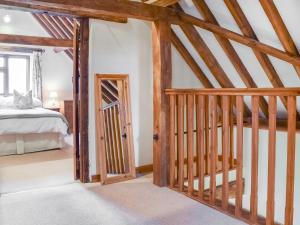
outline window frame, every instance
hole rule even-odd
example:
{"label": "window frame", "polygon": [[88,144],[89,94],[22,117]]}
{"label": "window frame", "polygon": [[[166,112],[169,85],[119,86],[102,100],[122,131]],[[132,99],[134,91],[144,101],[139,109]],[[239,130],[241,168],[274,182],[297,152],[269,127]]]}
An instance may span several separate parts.
{"label": "window frame", "polygon": [[0,67],[0,72],[3,72],[4,76],[3,77],[3,93],[0,93],[0,96],[9,96],[13,95],[13,93],[9,93],[9,58],[18,58],[25,59],[26,61],[27,68],[26,73],[26,91],[28,92],[30,89],[30,76],[31,78],[30,69],[30,55],[12,54],[10,54],[0,53],[0,57],[4,58],[4,67]]}

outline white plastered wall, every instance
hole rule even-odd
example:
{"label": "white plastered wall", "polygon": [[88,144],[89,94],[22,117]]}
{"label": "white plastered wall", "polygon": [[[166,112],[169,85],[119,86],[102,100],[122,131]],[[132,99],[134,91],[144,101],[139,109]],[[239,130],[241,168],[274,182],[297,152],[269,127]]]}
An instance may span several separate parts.
{"label": "white plastered wall", "polygon": [[[94,90],[94,76],[96,73],[105,74],[129,74],[129,79],[130,83],[133,126],[133,136],[135,152],[135,161],[137,166],[152,164],[153,111],[153,91],[152,54],[151,23],[129,19],[128,23],[122,24],[93,20],[90,23],[90,59],[89,96],[90,102],[89,111],[89,138],[90,160],[90,174],[93,175],[96,171],[96,167],[95,128]],[[173,87],[201,87],[201,85],[188,67],[178,54],[176,50],[173,50]]]}

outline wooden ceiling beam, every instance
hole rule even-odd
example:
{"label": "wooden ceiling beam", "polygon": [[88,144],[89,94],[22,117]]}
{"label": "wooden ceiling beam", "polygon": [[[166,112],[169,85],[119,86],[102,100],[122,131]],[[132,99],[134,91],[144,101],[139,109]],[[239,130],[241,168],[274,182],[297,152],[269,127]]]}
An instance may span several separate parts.
{"label": "wooden ceiling beam", "polygon": [[[217,60],[204,41],[199,34],[195,27],[191,25],[186,24],[181,26],[180,26],[183,31],[188,39],[205,63],[211,72],[219,83],[222,88],[234,88],[234,86]],[[245,112],[245,116],[247,116],[251,115],[251,113],[247,105],[245,104],[244,103]]]}
{"label": "wooden ceiling beam", "polygon": [[232,83],[211,51],[197,31],[192,25],[184,25],[180,26],[182,30],[188,39],[205,63],[211,72],[219,83],[222,88],[232,88],[234,87]]}
{"label": "wooden ceiling beam", "polygon": [[213,33],[217,34],[227,39],[229,39],[237,42],[247,46],[253,49],[262,53],[268,54],[297,66],[300,66],[300,57],[292,55],[286,52],[268,45],[260,42],[259,41],[248,36],[245,36],[229,30],[216,25],[205,21],[192,16],[185,13],[179,13],[178,15],[181,21],[182,22],[179,22],[175,20],[174,22],[178,22],[180,24],[184,24],[184,23],[193,25],[209,31]]}
{"label": "wooden ceiling beam", "polygon": [[[258,39],[255,33],[245,15],[236,0],[224,0],[225,3],[243,34],[248,37],[250,37],[256,40],[258,40]],[[265,54],[253,49],[253,51],[260,64],[267,75],[273,87],[278,88],[284,88],[284,86],[278,74],[272,64],[268,56]],[[286,109],[287,109],[287,98],[282,96],[280,98],[282,102]]]}
{"label": "wooden ceiling beam", "polygon": [[[47,14],[33,14],[35,13],[31,14],[36,18],[43,28],[47,31],[49,35],[55,38],[60,39],[71,39],[74,37],[69,38],[65,33],[54,21],[53,16],[51,16]],[[64,51],[70,59],[73,59],[73,53],[72,49],[66,49]],[[54,50],[55,52],[55,49]]]}
{"label": "wooden ceiling beam", "polygon": [[175,33],[176,32],[172,31],[171,36],[171,41],[173,45],[181,55],[182,57],[189,66],[194,73],[195,75],[205,88],[213,88],[213,86],[206,76],[197,63],[183,44]]}
{"label": "wooden ceiling beam", "polygon": [[159,6],[164,7],[165,7],[175,4],[179,2],[179,0],[145,0],[147,1],[142,1],[145,3]]}
{"label": "wooden ceiling beam", "polygon": [[187,14],[178,12],[169,8],[146,4],[141,2],[118,0],[99,0],[95,1],[93,0],[77,1],[71,0],[32,0],[28,1],[20,0],[0,0],[0,4],[2,7],[15,8],[17,7],[33,11],[47,11],[83,17],[98,18],[105,16],[126,17],[153,21],[161,19],[168,19],[173,24],[183,24],[185,23],[194,25],[202,28],[214,33],[218,34],[223,37],[245,45],[256,50],[273,56],[288,62],[296,66],[300,66],[300,57],[292,55],[283,51],[262,43],[252,38],[244,36],[208,22],[202,20]]}
{"label": "wooden ceiling beam", "polygon": [[168,14],[169,9],[158,6],[153,5],[145,4],[141,2],[132,1],[108,0],[96,0],[98,1],[90,0],[79,1],[69,0],[32,0],[28,1],[20,0],[0,0],[0,5],[4,6],[21,8],[34,11],[47,11],[69,15],[81,17],[86,17],[104,20],[108,20],[112,21],[114,18],[116,22],[121,22],[119,18],[132,18],[152,21],[160,19],[164,19]]}
{"label": "wooden ceiling beam", "polygon": [[[285,50],[287,52],[295,56],[299,56],[299,52],[282,18],[278,10],[273,1],[274,0],[260,0],[260,2],[265,12],[265,13],[269,19]],[[300,79],[300,66],[296,66],[294,67]]]}
{"label": "wooden ceiling beam", "polygon": [[41,17],[41,15],[39,14],[32,13],[32,15],[38,22],[46,31],[49,35],[55,38],[57,38],[55,33],[50,29]]}
{"label": "wooden ceiling beam", "polygon": [[64,51],[70,59],[73,59],[73,49],[68,49]]}
{"label": "wooden ceiling beam", "polygon": [[59,28],[63,31],[64,35],[70,39],[74,38],[73,37],[73,33],[71,32],[70,32],[69,28],[64,25],[60,19],[60,17],[58,16],[52,16],[50,17],[54,20],[52,21],[57,25],[55,26],[61,27]]}
{"label": "wooden ceiling beam", "polygon": [[74,33],[74,24],[75,24],[73,20],[73,23],[69,24],[69,23],[66,19],[66,18],[61,16],[57,16],[58,20],[60,20],[62,24],[63,24],[66,29],[68,29],[68,33],[69,31],[72,35],[73,37]]}
{"label": "wooden ceiling beam", "polygon": [[61,47],[72,48],[73,46],[73,40],[64,39],[60,39],[44,37],[36,37],[30,36],[16,35],[0,34],[0,43],[16,44],[31,45],[44,46]]}
{"label": "wooden ceiling beam", "polygon": [[[216,39],[233,65],[247,88],[257,88],[257,86],[250,74],[237,53],[232,45],[229,40],[220,36],[221,35],[214,34]],[[196,8],[206,21],[219,26],[219,24],[217,20],[214,16],[213,14],[204,0],[192,0]],[[260,101],[260,106],[262,111],[267,118],[268,116],[268,104],[265,99],[261,98]]]}
{"label": "wooden ceiling beam", "polygon": [[46,21],[48,25],[48,26],[53,32],[57,34],[57,38],[66,39],[71,39],[73,38],[69,38],[59,26],[57,26],[52,17],[46,14],[42,14],[41,17],[43,17]]}
{"label": "wooden ceiling beam", "polygon": [[60,34],[53,26],[50,21],[46,18],[44,14],[39,14],[38,16],[39,20],[45,25],[42,27],[46,28],[47,31],[51,31],[47,33],[50,33],[48,34],[55,38],[60,39],[66,39],[64,38],[60,35]]}

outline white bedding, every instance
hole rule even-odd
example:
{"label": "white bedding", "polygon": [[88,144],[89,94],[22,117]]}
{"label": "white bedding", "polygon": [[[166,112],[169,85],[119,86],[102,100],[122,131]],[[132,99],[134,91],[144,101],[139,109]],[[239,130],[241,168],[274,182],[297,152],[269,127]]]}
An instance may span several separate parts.
{"label": "white bedding", "polygon": [[58,133],[64,136],[68,135],[68,127],[66,123],[60,118],[56,117],[46,117],[47,115],[51,114],[55,115],[60,113],[42,108],[36,108],[32,109],[21,110],[15,109],[0,109],[0,115],[8,115],[12,114],[17,115],[25,114],[36,115],[45,114],[45,117],[40,118],[20,118],[4,119],[0,120],[0,135],[15,134],[41,133]]}

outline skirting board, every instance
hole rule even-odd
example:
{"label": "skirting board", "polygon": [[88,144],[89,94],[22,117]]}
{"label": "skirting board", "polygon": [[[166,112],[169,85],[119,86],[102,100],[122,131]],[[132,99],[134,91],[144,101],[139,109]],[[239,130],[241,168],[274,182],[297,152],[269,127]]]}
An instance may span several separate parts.
{"label": "skirting board", "polygon": [[[141,167],[136,167],[136,173],[149,173],[153,172],[153,164],[148,164],[150,165],[139,166]],[[92,183],[95,183],[100,182],[101,179],[100,174],[95,174],[97,175],[92,175],[91,180]]]}

